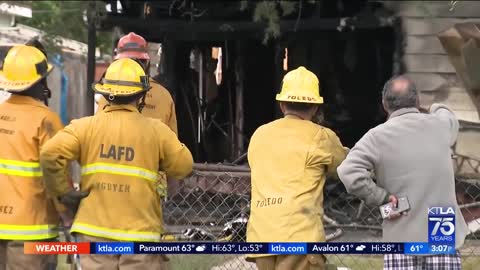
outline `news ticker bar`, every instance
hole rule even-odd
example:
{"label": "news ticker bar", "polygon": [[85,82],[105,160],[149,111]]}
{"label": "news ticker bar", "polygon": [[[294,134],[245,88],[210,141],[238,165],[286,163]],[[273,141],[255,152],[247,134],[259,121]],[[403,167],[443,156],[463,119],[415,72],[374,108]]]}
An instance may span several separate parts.
{"label": "news ticker bar", "polygon": [[361,242],[351,243],[342,242],[328,243],[237,243],[229,242],[225,243],[211,242],[186,242],[164,243],[138,242],[80,242],[76,243],[62,242],[26,242],[24,246],[24,253],[27,254],[277,254],[281,255],[292,254],[398,254],[421,255],[446,254],[454,254],[455,250],[454,246],[448,245],[434,245],[427,243],[365,243]]}

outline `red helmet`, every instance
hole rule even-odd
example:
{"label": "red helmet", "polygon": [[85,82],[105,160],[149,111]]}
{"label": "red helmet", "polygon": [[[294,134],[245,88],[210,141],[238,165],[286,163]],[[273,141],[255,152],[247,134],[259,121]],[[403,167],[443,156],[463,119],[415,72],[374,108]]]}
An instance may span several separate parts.
{"label": "red helmet", "polygon": [[147,52],[147,43],[143,37],[132,32],[122,37],[118,42],[117,49],[117,53],[114,60],[121,58],[130,58],[144,60],[149,60],[150,58]]}

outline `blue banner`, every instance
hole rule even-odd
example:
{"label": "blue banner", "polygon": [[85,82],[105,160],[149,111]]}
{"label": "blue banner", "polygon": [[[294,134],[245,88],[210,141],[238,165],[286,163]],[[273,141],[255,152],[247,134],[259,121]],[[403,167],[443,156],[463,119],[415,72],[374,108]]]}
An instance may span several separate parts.
{"label": "blue banner", "polygon": [[253,243],[219,242],[189,242],[187,243],[178,242],[174,243],[134,243],[135,254],[273,254],[280,255],[303,254],[394,254],[404,254],[404,243],[346,243],[342,242],[326,243]]}
{"label": "blue banner", "polygon": [[117,242],[97,242],[91,244],[91,249],[92,254],[265,254],[280,255],[303,254],[394,254],[423,255],[446,254],[451,253],[451,246],[444,244],[432,244],[427,242],[411,243],[360,242],[353,243],[349,242],[313,243],[266,243],[224,242]]}

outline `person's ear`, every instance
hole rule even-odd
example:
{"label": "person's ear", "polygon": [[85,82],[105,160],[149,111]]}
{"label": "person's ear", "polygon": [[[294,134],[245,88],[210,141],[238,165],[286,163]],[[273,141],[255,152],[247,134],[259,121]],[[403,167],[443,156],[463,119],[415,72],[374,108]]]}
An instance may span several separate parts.
{"label": "person's ear", "polygon": [[385,112],[389,113],[389,110],[385,103],[385,102],[382,98],[382,105]]}
{"label": "person's ear", "polygon": [[312,118],[316,115],[319,109],[319,105],[314,105],[313,107],[312,105],[311,114]]}

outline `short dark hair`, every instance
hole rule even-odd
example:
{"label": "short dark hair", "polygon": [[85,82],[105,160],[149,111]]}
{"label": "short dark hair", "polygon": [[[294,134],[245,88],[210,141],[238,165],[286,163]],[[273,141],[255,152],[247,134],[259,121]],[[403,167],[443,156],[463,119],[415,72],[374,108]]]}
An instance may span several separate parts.
{"label": "short dark hair", "polygon": [[45,99],[45,95],[44,93],[45,89],[48,89],[46,78],[42,78],[42,79],[24,91],[18,92],[13,93],[13,94],[32,97],[36,99],[43,100]]}
{"label": "short dark hair", "polygon": [[[400,109],[405,108],[417,107],[418,101],[418,92],[415,85],[413,81],[406,77],[402,75],[391,78],[385,84],[382,93],[382,97],[384,102],[387,109],[391,111],[395,111]],[[404,81],[405,85],[404,89],[394,89],[395,82],[399,81]]]}
{"label": "short dark hair", "polygon": [[297,112],[306,112],[312,109],[314,107],[319,105],[316,104],[309,103],[293,102],[282,102],[287,110]]}

